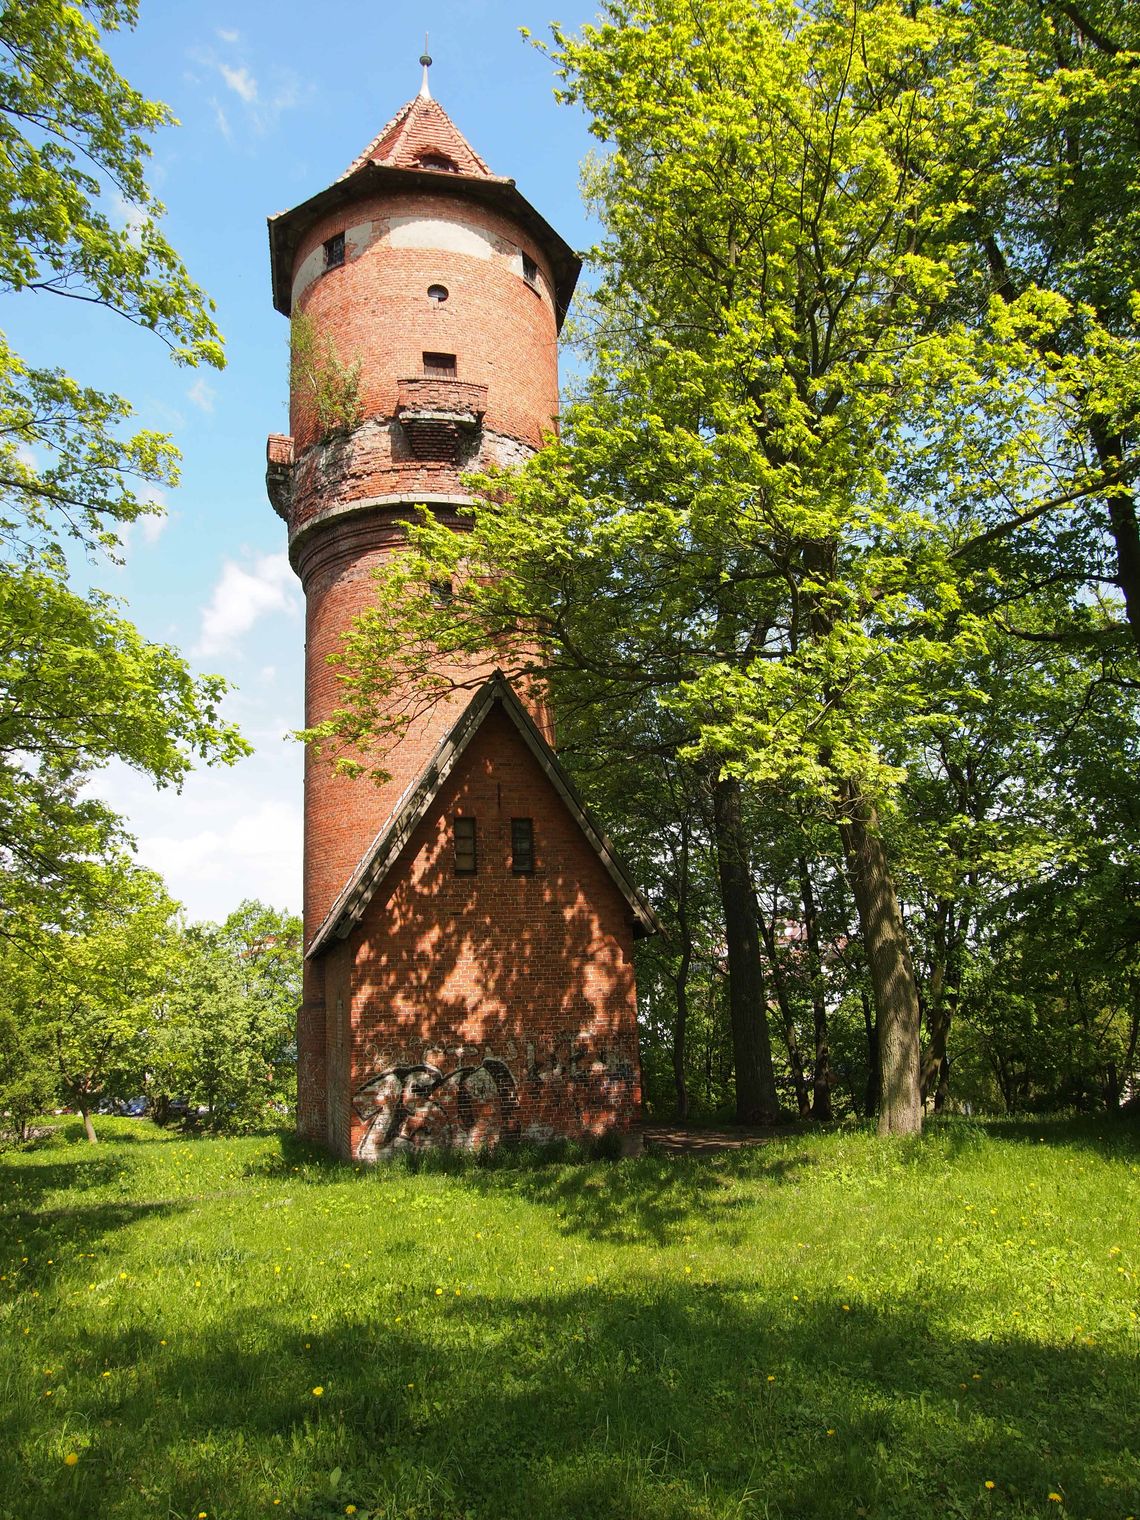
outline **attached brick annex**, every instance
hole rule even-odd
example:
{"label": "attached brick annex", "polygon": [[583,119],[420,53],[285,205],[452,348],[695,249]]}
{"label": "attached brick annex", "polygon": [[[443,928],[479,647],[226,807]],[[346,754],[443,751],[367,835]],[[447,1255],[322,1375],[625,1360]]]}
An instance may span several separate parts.
{"label": "attached brick annex", "polygon": [[[305,773],[304,992],[298,1019],[298,1130],[343,1156],[366,1160],[422,1143],[480,1146],[507,1137],[587,1136],[628,1129],[641,1105],[632,942],[656,923],[556,759],[550,718],[540,700],[490,668],[464,672],[469,688],[414,719],[385,763],[387,783],[347,779],[310,755]],[[306,596],[306,724],[318,724],[337,707],[337,675],[327,660],[372,596],[372,572],[399,550],[416,509],[425,505],[457,532],[465,531],[463,472],[525,461],[557,425],[557,338],[580,268],[577,257],[508,180],[494,176],[429,93],[425,85],[330,188],[269,221],[274,303],[285,316],[303,315],[316,350],[359,372],[359,421],[330,432],[304,383],[292,387],[290,436],[269,437],[267,475],[269,499],[288,525],[290,557]]]}

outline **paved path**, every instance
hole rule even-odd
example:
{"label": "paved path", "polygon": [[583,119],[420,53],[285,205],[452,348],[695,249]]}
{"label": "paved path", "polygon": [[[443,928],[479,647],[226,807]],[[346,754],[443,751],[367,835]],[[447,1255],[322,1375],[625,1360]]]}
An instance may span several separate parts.
{"label": "paved path", "polygon": [[687,1154],[710,1154],[760,1145],[796,1133],[795,1127],[786,1125],[761,1128],[699,1129],[667,1124],[646,1123],[641,1125],[636,1132],[641,1136],[643,1148],[670,1155]]}

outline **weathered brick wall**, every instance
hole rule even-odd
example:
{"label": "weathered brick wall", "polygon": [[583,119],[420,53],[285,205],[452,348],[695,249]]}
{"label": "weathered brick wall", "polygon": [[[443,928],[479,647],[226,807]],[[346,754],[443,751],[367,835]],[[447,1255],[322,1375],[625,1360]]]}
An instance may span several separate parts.
{"label": "weathered brick wall", "polygon": [[[345,945],[351,957],[353,999],[351,1140],[339,1152],[372,1160],[394,1149],[424,1143],[479,1145],[509,1134],[538,1138],[592,1135],[629,1128],[641,1102],[629,907],[514,726],[495,708],[478,733]],[[472,878],[454,872],[451,824],[457,813],[476,817],[479,870]],[[515,876],[511,867],[511,818],[530,817],[534,821],[535,872]],[[343,950],[327,956],[327,998],[333,1007],[345,973]]]}
{"label": "weathered brick wall", "polygon": [[[557,419],[557,327],[551,276],[543,253],[527,234],[496,212],[449,190],[444,179],[439,193],[373,196],[320,218],[299,243],[295,268],[294,307],[309,318],[319,339],[329,339],[344,366],[360,361],[360,398],[365,417],[393,417],[399,379],[423,374],[423,352],[455,354],[458,379],[488,386],[486,430],[537,448]],[[315,413],[303,390],[294,389],[290,423],[299,459],[318,440]],[[378,473],[372,490],[359,481],[360,495],[419,488],[396,460]],[[324,270],[322,244],[341,230],[346,232],[346,259],[342,266]],[[532,285],[522,275],[523,252],[536,262],[539,277]],[[435,284],[449,291],[445,302],[432,301],[426,292]]]}

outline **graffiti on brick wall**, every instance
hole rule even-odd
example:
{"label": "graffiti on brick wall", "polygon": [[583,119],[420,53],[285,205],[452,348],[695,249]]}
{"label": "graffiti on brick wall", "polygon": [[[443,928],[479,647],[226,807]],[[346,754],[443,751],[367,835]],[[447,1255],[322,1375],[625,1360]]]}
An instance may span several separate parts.
{"label": "graffiti on brick wall", "polygon": [[519,1104],[515,1080],[505,1063],[489,1056],[476,1065],[459,1065],[449,1072],[430,1062],[390,1066],[362,1085],[354,1095],[353,1107],[365,1127],[356,1147],[357,1160],[371,1161],[390,1153],[427,1146],[475,1148],[519,1135]]}

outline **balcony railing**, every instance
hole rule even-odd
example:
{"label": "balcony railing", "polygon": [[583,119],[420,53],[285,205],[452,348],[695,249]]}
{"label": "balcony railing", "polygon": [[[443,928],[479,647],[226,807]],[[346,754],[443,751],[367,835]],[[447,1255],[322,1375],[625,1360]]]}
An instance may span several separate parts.
{"label": "balcony railing", "polygon": [[481,427],[486,408],[488,386],[447,377],[430,376],[399,379],[396,416],[407,436],[413,452],[420,458],[453,461],[458,459],[463,445]]}

